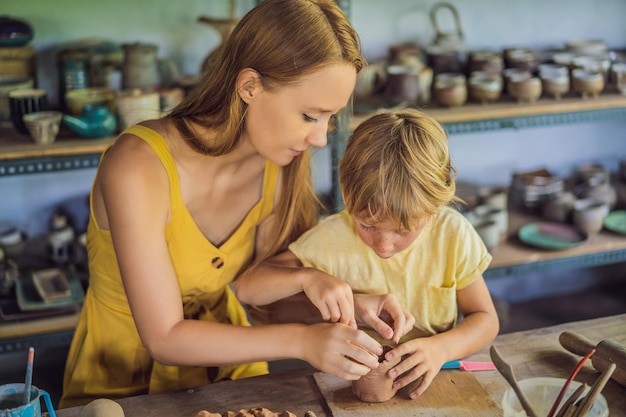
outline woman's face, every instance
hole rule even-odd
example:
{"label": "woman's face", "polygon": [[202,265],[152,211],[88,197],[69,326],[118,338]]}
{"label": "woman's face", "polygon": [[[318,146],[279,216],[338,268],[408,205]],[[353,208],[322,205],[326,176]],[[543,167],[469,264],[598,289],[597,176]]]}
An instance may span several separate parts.
{"label": "woman's face", "polygon": [[258,153],[264,157],[281,166],[287,165],[298,155],[312,146],[323,147],[327,142],[326,136],[330,118],[346,105],[355,86],[356,78],[356,70],[352,65],[338,64],[325,67],[313,73],[303,76],[297,83],[286,85],[272,91],[260,89],[259,93],[249,99],[246,117],[246,136]]}

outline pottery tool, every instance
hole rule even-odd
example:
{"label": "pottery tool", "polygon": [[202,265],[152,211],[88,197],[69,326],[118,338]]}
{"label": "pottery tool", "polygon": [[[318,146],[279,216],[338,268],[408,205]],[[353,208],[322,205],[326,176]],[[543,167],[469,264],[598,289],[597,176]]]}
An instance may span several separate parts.
{"label": "pottery tool", "polygon": [[588,387],[588,385],[583,383],[572,393],[568,399],[564,402],[562,407],[555,417],[565,417],[566,413],[570,412],[571,415],[574,411],[573,408],[575,407],[575,403],[578,399]]}
{"label": "pottery tool", "polygon": [[498,371],[507,381],[516,393],[521,405],[528,417],[539,417],[529,402],[527,397],[521,389],[517,381],[512,367],[501,356],[496,347],[493,344],[490,349],[490,356]]}
{"label": "pottery tool", "polygon": [[613,374],[616,369],[616,365],[613,363],[606,367],[597,379],[591,388],[588,394],[583,398],[581,403],[574,414],[574,417],[585,416],[591,409],[597,398],[604,387]]}
{"label": "pottery tool", "polygon": [[30,400],[30,393],[32,385],[32,377],[34,357],[34,347],[29,347],[27,360],[27,364],[25,381],[24,390],[23,405],[29,404]]}
{"label": "pottery tool", "polygon": [[464,371],[476,371],[495,370],[496,368],[493,362],[480,362],[466,361],[454,360],[446,362],[442,365],[441,369],[460,369]]}
{"label": "pottery tool", "polygon": [[548,417],[553,417],[569,386],[576,376],[584,364],[597,350],[593,349],[582,358],[574,369],[570,374],[559,393],[554,403],[547,416]]}
{"label": "pottery tool", "polygon": [[578,355],[584,355],[592,349],[596,348],[596,352],[592,357],[592,364],[595,369],[601,372],[615,362],[616,369],[611,378],[620,384],[626,387],[626,347],[610,339],[605,339],[601,341],[594,347],[593,343],[584,337],[576,333],[568,331],[565,331],[560,334],[559,339],[560,344],[567,350]]}

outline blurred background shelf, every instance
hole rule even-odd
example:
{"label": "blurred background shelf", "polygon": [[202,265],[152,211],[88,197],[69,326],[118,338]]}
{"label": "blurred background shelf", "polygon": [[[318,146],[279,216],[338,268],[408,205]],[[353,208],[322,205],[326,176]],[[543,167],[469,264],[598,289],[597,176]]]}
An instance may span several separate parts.
{"label": "blurred background shelf", "polygon": [[[626,120],[626,96],[609,91],[595,98],[584,99],[572,94],[558,100],[543,97],[533,104],[516,102],[510,99],[484,105],[479,103],[468,103],[462,106],[450,108],[424,106],[419,108],[443,124],[449,134],[468,133],[509,129],[571,124],[585,122],[615,121]],[[385,108],[383,99],[375,97],[368,101],[355,102],[355,114],[350,123],[350,128],[353,129],[373,112],[379,109]]]}

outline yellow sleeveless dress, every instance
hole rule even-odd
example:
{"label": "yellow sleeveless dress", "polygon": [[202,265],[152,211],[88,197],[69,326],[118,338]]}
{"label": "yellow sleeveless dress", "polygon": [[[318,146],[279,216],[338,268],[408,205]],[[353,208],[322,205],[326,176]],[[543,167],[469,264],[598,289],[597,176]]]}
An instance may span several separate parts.
{"label": "yellow sleeveless dress", "polygon": [[[77,327],[70,348],[65,368],[63,394],[59,407],[63,408],[85,404],[96,398],[119,398],[142,394],[169,391],[202,385],[225,379],[239,379],[268,373],[267,362],[261,362],[215,368],[165,366],[153,361],[140,341],[129,307],[123,286],[109,230],[100,229],[91,209],[87,235],[90,281]],[[189,318],[246,326],[250,325],[243,307],[229,287],[229,283],[237,276],[253,256],[256,226],[271,213],[278,176],[278,166],[266,161],[261,198],[248,214],[241,225],[219,249],[206,239],[183,204],[175,163],[164,139],[155,131],[143,126],[134,126],[124,131],[142,138],[151,146],[162,162],[169,176],[172,216],[164,231],[182,295],[185,315]]]}

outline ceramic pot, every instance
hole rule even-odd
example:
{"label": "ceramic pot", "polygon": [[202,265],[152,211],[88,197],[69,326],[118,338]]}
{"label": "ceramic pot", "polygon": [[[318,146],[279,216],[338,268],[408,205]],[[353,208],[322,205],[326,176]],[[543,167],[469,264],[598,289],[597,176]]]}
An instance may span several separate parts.
{"label": "ceramic pot", "polygon": [[23,116],[27,114],[47,110],[48,106],[46,90],[41,89],[20,89],[9,92],[8,96],[9,100],[10,117],[16,130],[22,134],[28,135],[29,133],[27,128],[23,120]]}
{"label": "ceramic pot", "polygon": [[23,46],[32,40],[34,33],[32,26],[27,21],[4,15],[0,17],[0,46],[6,46],[10,47]]}
{"label": "ceramic pot", "polygon": [[384,359],[384,355],[393,348],[389,346],[384,346],[383,354],[379,358],[380,363],[378,368],[372,370],[367,374],[352,382],[351,387],[353,394],[362,401],[372,403],[378,403],[388,401],[397,393],[397,389],[393,388],[393,384],[394,380],[387,375],[387,372],[401,362],[401,358],[397,358],[391,362]]}
{"label": "ceramic pot", "polygon": [[466,78],[463,74],[457,73],[443,73],[435,76],[433,91],[434,99],[441,105],[447,107],[454,107],[463,105],[467,100],[468,92]]}
{"label": "ceramic pot", "polygon": [[124,50],[124,61],[122,71],[122,85],[124,89],[131,89],[135,88],[142,89],[149,89],[156,88],[160,83],[159,67],[157,57],[158,46],[153,44],[132,43],[134,44],[126,44],[122,45]]}
{"label": "ceramic pot", "polygon": [[401,103],[408,102],[416,104],[420,92],[419,87],[419,77],[418,70],[414,67],[395,65],[387,67],[387,80],[385,90],[385,96],[393,106]]}
{"label": "ceramic pot", "polygon": [[580,199],[575,202],[573,208],[573,222],[579,229],[589,234],[594,234],[600,232],[603,227],[603,222],[610,210],[607,203],[591,199]]}
{"label": "ceramic pot", "polygon": [[581,69],[576,69],[572,71],[572,89],[577,93],[581,95],[583,99],[591,98],[596,98],[604,88],[604,78],[600,72],[594,72]]}
{"label": "ceramic pot", "polygon": [[144,120],[152,119],[160,117],[161,113],[161,109],[160,96],[158,92],[143,92],[137,89],[118,91],[115,100],[120,122],[120,130],[124,130],[129,127]]}
{"label": "ceramic pot", "polygon": [[30,89],[34,87],[33,79],[23,76],[17,76],[13,75],[3,76],[0,75],[0,121],[6,121],[10,120],[10,113],[8,95],[11,91],[22,89]]}
{"label": "ceramic pot", "polygon": [[474,100],[486,104],[497,100],[500,98],[503,88],[503,78],[498,74],[492,74],[480,71],[471,73],[468,83],[468,90],[469,96]]}
{"label": "ceramic pot", "polygon": [[36,144],[45,145],[53,143],[55,140],[59,131],[59,126],[63,116],[62,112],[54,111],[43,111],[24,115],[23,120],[29,132],[30,136]]}

